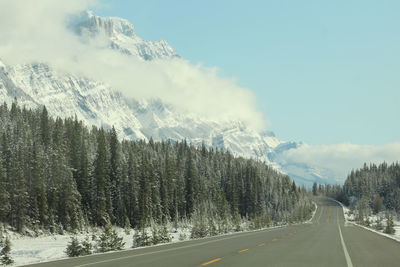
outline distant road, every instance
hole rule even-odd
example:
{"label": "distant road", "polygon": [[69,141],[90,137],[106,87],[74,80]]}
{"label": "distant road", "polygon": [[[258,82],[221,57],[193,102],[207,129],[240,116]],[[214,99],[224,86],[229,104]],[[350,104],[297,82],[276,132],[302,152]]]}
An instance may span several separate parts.
{"label": "distant road", "polygon": [[65,267],[69,266],[82,267],[103,267],[107,266],[116,267],[133,267],[138,266],[143,267],[147,266],[154,267],[186,267],[197,266],[226,267],[291,266],[298,267],[323,266],[348,267],[352,266],[363,267],[369,267],[400,266],[400,243],[353,225],[345,226],[343,213],[341,207],[336,203],[327,199],[318,199],[318,209],[311,224],[298,225],[260,231],[244,233],[178,243],[114,253],[100,254],[84,257],[31,265],[37,267]]}

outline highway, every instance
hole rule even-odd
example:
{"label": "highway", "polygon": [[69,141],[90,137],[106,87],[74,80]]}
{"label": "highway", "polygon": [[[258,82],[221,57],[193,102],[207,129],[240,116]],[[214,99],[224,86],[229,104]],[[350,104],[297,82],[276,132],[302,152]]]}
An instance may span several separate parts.
{"label": "highway", "polygon": [[224,267],[293,266],[300,267],[320,266],[369,267],[400,266],[400,243],[354,225],[345,225],[344,217],[342,209],[336,202],[321,198],[317,200],[318,208],[311,223],[264,230],[255,232],[248,232],[158,246],[82,257],[31,265],[26,266],[45,267],[55,266],[60,267],[74,266],[79,267],[103,267],[107,266],[116,267],[133,267],[138,266],[143,267],[147,266],[156,267],[186,267],[197,266]]}

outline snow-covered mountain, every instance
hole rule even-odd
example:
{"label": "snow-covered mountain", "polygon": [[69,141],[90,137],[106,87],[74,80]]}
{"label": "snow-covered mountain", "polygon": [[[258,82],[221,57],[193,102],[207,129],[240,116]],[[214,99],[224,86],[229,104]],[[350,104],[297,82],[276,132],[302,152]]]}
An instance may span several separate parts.
{"label": "snow-covered mountain", "polygon": [[134,25],[124,19],[116,17],[107,17],[105,18],[93,15],[92,11],[88,11],[72,22],[70,26],[73,31],[84,38],[92,38],[100,35],[109,39],[109,47],[118,50],[127,55],[135,56],[142,59],[147,60],[169,58],[178,56],[166,41],[162,40],[153,42],[151,41],[145,41],[136,34]]}
{"label": "snow-covered mountain", "polygon": [[[1,101],[11,102],[16,96],[19,104],[34,108],[45,105],[52,116],[67,117],[76,116],[88,125],[94,125],[106,128],[115,127],[120,137],[128,139],[147,139],[161,140],[165,139],[180,140],[184,139],[193,144],[205,143],[207,146],[228,149],[234,154],[246,157],[259,159],[290,175],[301,184],[308,185],[315,180],[325,179],[321,172],[305,165],[298,166],[285,162],[282,156],[284,152],[290,149],[294,149],[301,144],[281,141],[271,133],[259,133],[251,129],[239,121],[216,121],[189,113],[184,113],[172,106],[165,103],[158,99],[144,100],[139,101],[128,98],[103,83],[74,75],[59,73],[47,65],[38,63],[13,66],[8,66],[0,61],[0,97]],[[107,37],[108,47],[119,51],[127,56],[131,56],[146,60],[162,59],[166,60],[178,56],[170,46],[164,41],[149,42],[142,39],[136,35],[134,26],[126,20],[119,18],[102,18],[87,12],[71,25],[73,31],[83,38],[93,38],[100,34]]]}

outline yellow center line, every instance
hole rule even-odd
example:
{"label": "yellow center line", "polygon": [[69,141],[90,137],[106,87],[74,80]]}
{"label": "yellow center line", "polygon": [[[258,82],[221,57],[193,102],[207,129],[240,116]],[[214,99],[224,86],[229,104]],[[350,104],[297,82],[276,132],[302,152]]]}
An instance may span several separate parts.
{"label": "yellow center line", "polygon": [[237,252],[241,253],[246,252],[250,250],[248,249],[244,249]]}
{"label": "yellow center line", "polygon": [[207,266],[208,265],[216,262],[222,260],[222,258],[217,258],[212,260],[201,264],[201,266]]}
{"label": "yellow center line", "polygon": [[256,246],[261,247],[268,245],[265,243],[261,243]]}

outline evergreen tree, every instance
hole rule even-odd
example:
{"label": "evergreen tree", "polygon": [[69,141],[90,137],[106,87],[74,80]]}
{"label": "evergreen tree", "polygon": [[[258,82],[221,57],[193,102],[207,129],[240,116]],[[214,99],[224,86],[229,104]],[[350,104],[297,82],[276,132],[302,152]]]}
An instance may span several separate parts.
{"label": "evergreen tree", "polygon": [[69,243],[65,252],[69,257],[77,257],[82,255],[82,249],[83,249],[81,245],[76,237],[71,237],[70,243]]}
{"label": "evergreen tree", "polygon": [[83,256],[92,254],[93,247],[91,241],[90,243],[89,237],[86,237],[84,241],[83,239],[81,246],[82,246],[81,252],[82,257]]}
{"label": "evergreen tree", "polygon": [[107,165],[108,167],[106,141],[105,139],[104,130],[100,129],[98,133],[97,138],[97,148],[96,157],[94,163],[94,195],[93,200],[94,220],[95,224],[100,226],[104,226],[110,223],[110,203],[111,205],[109,179]]}
{"label": "evergreen tree", "polygon": [[[263,227],[271,223],[286,221],[301,221],[310,216],[313,206],[305,189],[298,188],[287,176],[281,174],[259,161],[235,157],[226,151],[188,145],[185,140],[175,142],[135,141],[119,141],[115,128],[108,131],[94,127],[88,128],[75,118],[54,119],[48,115],[46,108],[38,110],[21,109],[15,101],[9,110],[6,105],[0,105],[0,119],[3,125],[0,129],[0,222],[10,225],[22,233],[26,227],[35,229],[40,228],[56,232],[81,230],[84,225],[106,226],[110,223],[125,227],[128,232],[131,226],[143,232],[138,241],[144,245],[150,242],[143,228],[156,224],[156,240],[167,239],[166,225],[173,219],[175,227],[183,221],[191,220],[195,223],[192,236],[206,236],[241,229],[241,221],[253,222],[254,227]],[[354,185],[359,184],[362,189],[382,197],[384,207],[398,210],[400,206],[400,189],[399,168],[398,164],[364,169],[353,173],[352,182],[343,195],[352,194],[360,199],[361,193]],[[358,175],[363,176],[369,171],[383,175],[378,184],[358,182]],[[321,190],[327,194],[336,194],[341,191],[340,187],[321,186]],[[368,205],[373,202],[369,194],[366,198]],[[372,186],[380,189],[379,193]]]}
{"label": "evergreen tree", "polygon": [[48,147],[50,140],[50,135],[49,120],[48,113],[46,107],[44,106],[42,110],[41,116],[40,127],[40,131],[42,143],[44,144],[46,148]]}
{"label": "evergreen tree", "polygon": [[394,234],[395,232],[393,218],[391,215],[387,214],[386,215],[386,226],[384,232],[388,234]]}
{"label": "evergreen tree", "polygon": [[32,163],[32,171],[31,175],[32,175],[30,187],[31,188],[30,199],[30,210],[35,221],[38,221],[42,226],[48,224],[48,211],[47,198],[45,186],[45,171],[44,173],[45,165],[45,158],[36,142],[33,144]]}
{"label": "evergreen tree", "polygon": [[318,193],[318,189],[317,184],[315,181],[313,184],[312,191],[314,196],[316,196]]}
{"label": "evergreen tree", "polygon": [[6,174],[3,167],[3,159],[1,151],[0,152],[0,222],[4,222],[8,216],[11,208],[10,205],[9,198],[9,194],[7,191],[6,178]]}
{"label": "evergreen tree", "polygon": [[97,244],[99,252],[104,252],[116,250],[121,250],[125,244],[122,237],[119,237],[115,230],[111,228],[113,227],[109,224],[104,227],[104,232],[100,235],[99,240]]}
{"label": "evergreen tree", "polygon": [[10,253],[11,251],[11,243],[9,239],[10,238],[6,238],[3,245],[2,243],[2,248],[0,252],[0,262],[4,265],[11,265],[14,261],[11,257]]}
{"label": "evergreen tree", "polygon": [[115,128],[112,127],[110,135],[110,165],[109,174],[111,195],[112,201],[112,205],[114,208],[113,218],[115,218],[115,223],[121,226],[124,224],[125,215],[124,215],[126,211],[125,208],[121,193],[122,191],[121,163],[120,154],[121,154],[120,149],[120,145]]}
{"label": "evergreen tree", "polygon": [[151,239],[152,239],[148,234],[145,229],[141,229],[143,230],[136,230],[134,235],[133,236],[133,243],[132,247],[135,248],[137,247],[148,246],[152,244]]}

